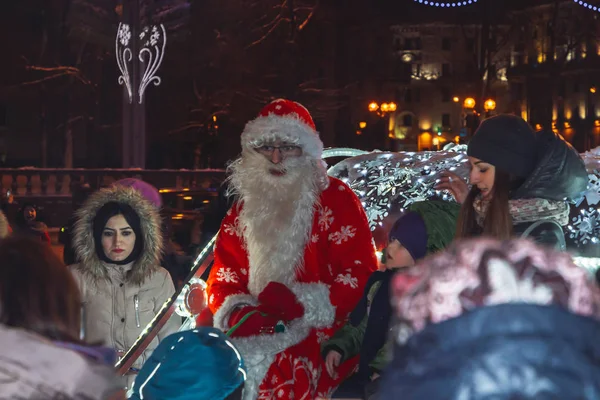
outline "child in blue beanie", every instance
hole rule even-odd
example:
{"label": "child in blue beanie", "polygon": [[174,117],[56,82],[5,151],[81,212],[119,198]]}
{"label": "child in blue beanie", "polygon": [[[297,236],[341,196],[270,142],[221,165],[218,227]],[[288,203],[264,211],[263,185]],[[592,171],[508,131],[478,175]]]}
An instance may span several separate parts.
{"label": "child in blue beanie", "polygon": [[399,270],[413,265],[428,254],[444,249],[453,239],[456,227],[456,222],[460,208],[459,204],[440,201],[425,201],[411,204],[406,211],[394,224],[389,233],[389,240],[385,255],[385,270],[374,272],[367,283],[363,296],[350,316],[349,321],[329,340],[322,345],[322,353],[325,358],[327,372],[334,377],[337,367],[343,362],[360,354],[359,370],[339,386],[332,398],[356,398],[367,399],[376,393],[380,374],[387,363],[390,352],[387,345],[388,341],[389,321],[392,314],[389,287],[392,276]]}
{"label": "child in blue beanie", "polygon": [[239,352],[230,340],[220,330],[213,328],[199,328],[170,335],[162,341],[142,367],[135,381],[130,399],[143,400],[241,400],[246,374],[245,367]]}

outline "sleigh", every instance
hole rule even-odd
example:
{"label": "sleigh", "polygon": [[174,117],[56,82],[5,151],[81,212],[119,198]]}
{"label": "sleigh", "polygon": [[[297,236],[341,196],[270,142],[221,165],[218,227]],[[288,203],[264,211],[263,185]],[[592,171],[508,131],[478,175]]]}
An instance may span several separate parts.
{"label": "sleigh", "polygon": [[[408,205],[416,201],[435,199],[454,201],[450,193],[433,189],[443,171],[449,170],[466,179],[469,173],[469,165],[465,145],[449,145],[443,151],[429,152],[369,152],[347,148],[326,149],[322,157],[337,161],[328,171],[329,175],[341,179],[351,187],[360,199],[367,215],[377,248],[382,249],[385,245],[388,228]],[[212,325],[212,317],[206,305],[205,282],[213,261],[213,248],[216,236],[202,250],[192,265],[185,285],[164,304],[161,310],[144,330],[133,345],[116,365],[120,374],[126,374],[173,313],[180,315],[183,322],[180,330],[192,329],[196,326]],[[564,244],[576,263],[592,273],[600,266],[600,147],[582,155],[588,172],[589,182],[587,191],[571,204],[569,223],[564,229]]]}

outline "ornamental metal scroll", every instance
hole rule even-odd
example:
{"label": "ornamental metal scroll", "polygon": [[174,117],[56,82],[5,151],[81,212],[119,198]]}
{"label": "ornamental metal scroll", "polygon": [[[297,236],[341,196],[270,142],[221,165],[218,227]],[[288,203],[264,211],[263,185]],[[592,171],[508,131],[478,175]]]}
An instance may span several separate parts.
{"label": "ornamental metal scroll", "polygon": [[[138,38],[134,38],[129,24],[120,23],[117,30],[117,34],[115,39],[116,61],[121,74],[118,78],[118,83],[125,86],[128,94],[129,103],[133,102],[135,88],[139,104],[142,104],[145,91],[148,85],[152,83],[157,87],[161,82],[161,78],[156,75],[163,61],[166,47],[167,39],[166,30],[163,24],[144,27],[140,33]],[[132,80],[131,73],[132,69],[130,64],[133,58],[133,51],[131,48],[132,40],[139,40],[140,48],[138,55],[139,62],[144,65],[143,74],[136,88]]]}

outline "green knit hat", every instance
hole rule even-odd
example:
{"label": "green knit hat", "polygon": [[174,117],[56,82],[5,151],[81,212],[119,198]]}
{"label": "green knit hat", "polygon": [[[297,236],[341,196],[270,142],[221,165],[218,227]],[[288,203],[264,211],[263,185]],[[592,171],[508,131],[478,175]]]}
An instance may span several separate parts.
{"label": "green knit hat", "polygon": [[424,221],[428,237],[427,242],[427,255],[444,249],[451,243],[455,235],[458,216],[461,207],[458,203],[438,200],[429,200],[411,203],[407,208],[407,211],[417,213]]}

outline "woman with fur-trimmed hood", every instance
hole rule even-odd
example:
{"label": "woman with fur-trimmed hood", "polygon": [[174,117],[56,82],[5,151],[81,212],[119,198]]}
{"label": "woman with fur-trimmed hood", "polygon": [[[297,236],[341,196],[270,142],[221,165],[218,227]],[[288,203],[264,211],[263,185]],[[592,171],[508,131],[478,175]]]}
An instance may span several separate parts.
{"label": "woman with fur-trimmed hood", "polygon": [[[120,352],[127,351],[169,298],[174,294],[175,290],[168,272],[159,265],[162,242],[159,214],[155,207],[136,189],[117,185],[113,187],[100,190],[91,195],[77,213],[74,235],[74,248],[79,263],[70,267],[79,285],[82,295],[86,342],[102,342]],[[161,339],[178,329],[177,319],[170,319],[133,367],[139,369]]]}

